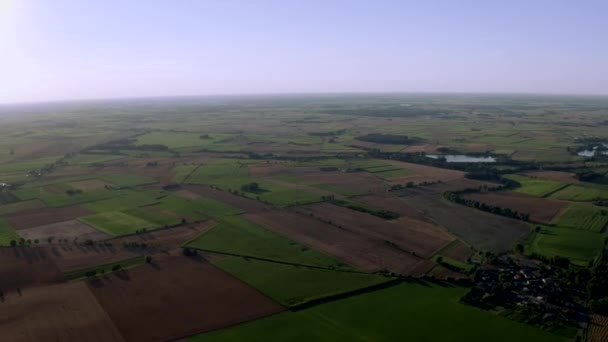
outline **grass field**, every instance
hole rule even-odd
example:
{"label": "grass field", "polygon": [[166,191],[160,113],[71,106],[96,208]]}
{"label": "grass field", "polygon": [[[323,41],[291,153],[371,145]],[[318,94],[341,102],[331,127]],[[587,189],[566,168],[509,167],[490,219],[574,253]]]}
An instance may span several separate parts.
{"label": "grass field", "polygon": [[289,306],[297,305],[321,298],[383,283],[393,278],[377,275],[317,269],[242,258],[232,257],[213,262],[215,265],[232,274],[284,305]]}
{"label": "grass field", "polygon": [[579,201],[591,201],[598,198],[608,199],[608,191],[600,188],[593,188],[586,186],[571,185],[555,193],[550,196],[552,198],[564,200]]}
{"label": "grass field", "polygon": [[243,256],[255,257],[298,264],[331,268],[342,268],[346,266],[333,259],[318,252],[287,239],[268,230],[252,222],[237,216],[228,216],[220,219],[216,226],[187,244],[187,246],[200,249]]}
{"label": "grass field", "polygon": [[155,179],[148,177],[138,175],[128,174],[109,174],[101,177],[102,180],[109,182],[120,188],[140,186],[141,185],[153,184],[157,182]]}
{"label": "grass field", "polygon": [[582,266],[587,266],[590,260],[594,259],[602,249],[604,244],[604,238],[608,235],[594,232],[576,229],[552,227],[543,227],[540,233],[534,233],[526,247],[526,253],[536,253],[551,258],[557,256],[565,257],[571,260],[575,264]]}
{"label": "grass field", "polygon": [[117,211],[106,212],[89,216],[86,216],[79,219],[80,221],[93,227],[98,230],[111,235],[116,236],[132,234],[139,230],[146,229],[161,228],[153,223],[131,215]]}
{"label": "grass field", "polygon": [[88,208],[97,212],[118,211],[134,208],[159,202],[169,194],[162,191],[135,191],[128,189],[121,190],[116,191],[116,195],[110,198],[99,201],[91,202],[84,205]]}
{"label": "grass field", "polygon": [[151,223],[156,227],[172,226],[180,223],[182,219],[175,217],[169,216],[155,211],[149,208],[136,208],[123,211],[124,213],[129,215]]}
{"label": "grass field", "polygon": [[195,169],[199,167],[198,165],[180,165],[174,168],[175,174],[172,179],[172,182],[180,184],[184,183],[187,179],[187,178]]}
{"label": "grass field", "polygon": [[430,284],[404,283],[390,288],[317,306],[302,311],[285,313],[252,322],[190,338],[189,342],[224,342],[253,340],[260,341],[429,341],[484,341],[503,342],[522,341],[551,342],[568,341],[566,339],[476,308],[458,303],[459,298],[466,293],[467,289],[456,287],[444,287]]}
{"label": "grass field", "polygon": [[45,207],[44,203],[36,199],[31,199],[33,200],[22,201],[6,204],[2,204],[0,207],[0,215],[8,214],[19,211]]}
{"label": "grass field", "polygon": [[196,201],[186,199],[172,195],[170,195],[165,197],[160,200],[158,205],[151,207],[155,209],[165,210],[181,217],[187,218],[191,220],[198,221],[206,220],[208,218],[201,209],[200,205],[197,204]]}
{"label": "grass field", "polygon": [[534,178],[526,176],[511,174],[513,175],[507,175],[504,177],[521,183],[521,187],[517,188],[513,191],[525,194],[539,197],[543,197],[567,185],[556,181],[547,180],[538,178]]}
{"label": "grass field", "polygon": [[199,211],[205,215],[213,218],[217,218],[229,215],[234,215],[243,213],[243,210],[236,208],[224,203],[213,199],[207,198],[201,198],[193,201],[194,205],[198,208]]}
{"label": "grass field", "polygon": [[602,232],[608,223],[608,208],[602,208],[589,205],[582,205],[574,204],[569,207],[562,213],[554,219],[553,223],[559,226],[578,229],[588,230],[596,232]]}
{"label": "grass field", "polygon": [[0,246],[10,246],[11,239],[12,240],[19,241],[20,237],[16,232],[4,219],[0,219]]}
{"label": "grass field", "polygon": [[56,192],[51,192],[44,187],[35,187],[19,189],[15,193],[17,197],[24,201],[39,199],[49,207],[61,207],[98,201],[110,198],[116,195],[114,192],[104,189],[87,190],[77,194],[70,195],[64,192],[71,189],[75,190],[65,183],[53,184],[60,191]]}
{"label": "grass field", "polygon": [[[320,200],[320,196],[317,194],[310,193],[296,187],[288,187],[265,181],[250,176],[247,164],[237,160],[220,160],[218,161],[204,165],[195,170],[188,179],[186,183],[195,184],[202,184],[213,185],[225,190],[235,190],[243,193],[243,195],[250,198],[263,200],[282,207],[292,205],[296,203],[302,204],[315,202]],[[254,182],[258,183],[261,190],[255,193],[251,192],[241,191],[241,186]]]}

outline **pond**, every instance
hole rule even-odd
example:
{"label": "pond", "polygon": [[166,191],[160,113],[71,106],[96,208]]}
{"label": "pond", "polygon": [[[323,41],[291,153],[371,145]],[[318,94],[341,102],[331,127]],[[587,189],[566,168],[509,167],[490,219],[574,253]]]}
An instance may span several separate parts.
{"label": "pond", "polygon": [[[592,157],[595,155],[597,148],[598,150],[599,144],[598,146],[594,146],[593,149],[589,149],[580,151],[576,154],[579,156],[586,157]],[[604,155],[608,155],[608,151],[603,150],[599,152]],[[603,147],[608,148],[608,144],[604,143],[603,142]]]}
{"label": "pond", "polygon": [[496,159],[491,156],[481,157],[477,156],[459,155],[425,155],[429,158],[437,159],[441,158],[445,158],[447,163],[495,163]]}

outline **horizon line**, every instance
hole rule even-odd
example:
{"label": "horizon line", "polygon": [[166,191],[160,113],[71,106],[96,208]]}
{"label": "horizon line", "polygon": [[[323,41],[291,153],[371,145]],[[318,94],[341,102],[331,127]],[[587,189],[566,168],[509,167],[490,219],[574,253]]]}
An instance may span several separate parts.
{"label": "horizon line", "polygon": [[343,92],[291,92],[243,93],[192,94],[174,95],[161,95],[123,96],[95,97],[70,98],[51,100],[43,100],[4,102],[0,102],[0,107],[9,106],[67,104],[83,102],[105,102],[114,101],[147,100],[177,99],[184,98],[227,98],[250,97],[272,97],[305,96],[346,96],[369,95],[382,96],[417,95],[470,96],[531,96],[554,97],[566,96],[567,97],[581,97],[608,98],[608,93],[604,94],[594,93],[557,93],[535,92],[470,92],[448,91],[348,91]]}

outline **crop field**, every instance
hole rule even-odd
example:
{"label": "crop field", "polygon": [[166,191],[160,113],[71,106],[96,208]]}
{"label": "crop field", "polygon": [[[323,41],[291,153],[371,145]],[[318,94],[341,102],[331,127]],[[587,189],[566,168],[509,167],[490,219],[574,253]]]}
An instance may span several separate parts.
{"label": "crop field", "polygon": [[530,176],[514,175],[509,175],[505,177],[518,182],[522,185],[513,191],[521,193],[528,195],[539,197],[544,197],[553,193],[568,185],[566,185],[560,182],[543,179],[539,178],[535,178]]}
{"label": "crop field", "polygon": [[15,241],[19,240],[20,237],[16,232],[4,219],[0,219],[0,246],[10,246],[11,241],[15,240]]}
{"label": "crop field", "polygon": [[294,306],[318,299],[384,283],[392,278],[378,275],[321,269],[289,265],[243,258],[231,257],[214,262],[215,265],[237,277],[285,306]]}
{"label": "crop field", "polygon": [[[214,342],[241,341],[248,338],[267,341],[326,341],[345,340],[395,341],[399,340],[418,341],[441,341],[445,340],[464,341],[486,340],[491,341],[548,341],[555,342],[568,340],[551,334],[469,306],[458,303],[458,299],[467,290],[457,287],[440,287],[427,284],[406,283],[382,290],[314,307],[303,311],[284,313],[257,321],[197,336],[188,340],[192,342]],[[437,322],[442,322],[441,330],[437,328]],[[395,305],[395,303],[407,303],[407,305]]]}
{"label": "crop field", "polygon": [[587,185],[586,187],[574,185],[571,185],[555,193],[550,197],[552,198],[565,200],[578,201],[591,201],[597,198],[608,199],[608,190],[589,187]]}
{"label": "crop field", "polygon": [[237,216],[219,218],[219,223],[209,231],[189,243],[189,247],[215,252],[287,262],[296,264],[332,268],[344,267],[341,263],[310,248],[299,244],[274,233],[251,221]]}
{"label": "crop field", "polygon": [[80,218],[80,221],[95,228],[95,229],[113,236],[132,234],[138,231],[146,229],[160,228],[153,223],[128,214],[124,212],[113,211],[115,212],[107,212],[84,217]]}
{"label": "crop field", "polygon": [[[126,341],[160,341],[176,339],[201,332],[220,328],[283,311],[283,307],[264,296],[254,289],[207,263],[175,257],[166,257],[157,261],[157,266],[144,265],[127,271],[129,281],[113,275],[101,280],[102,284],[96,286],[88,285],[91,291],[99,303],[106,311]],[[126,302],[123,298],[133,298]],[[158,301],[159,295],[164,300]]]}
{"label": "crop field", "polygon": [[468,194],[463,197],[470,199],[486,204],[514,210],[521,213],[526,213],[530,215],[530,220],[536,222],[547,224],[551,223],[554,219],[558,215],[569,206],[569,202],[540,198],[517,193],[503,192],[498,193],[478,193]]}
{"label": "crop field", "polygon": [[566,341],[586,318],[569,312],[591,313],[606,295],[608,255],[606,248],[608,216],[607,155],[586,156],[581,152],[608,143],[606,131],[608,102],[601,97],[545,96],[360,94],[356,95],[177,98],[0,106],[0,340],[217,341],[404,341]]}
{"label": "crop field", "polygon": [[578,229],[588,230],[596,232],[603,232],[608,222],[608,210],[602,208],[589,205],[579,205],[575,204],[566,209],[560,216],[555,219],[554,223],[559,226]]}
{"label": "crop field", "polygon": [[549,257],[561,256],[568,258],[574,263],[585,267],[602,249],[604,245],[604,240],[608,235],[599,233],[577,229],[552,227],[544,227],[540,232],[535,234],[527,249],[531,253],[537,253]]}
{"label": "crop field", "polygon": [[2,303],[2,329],[0,333],[0,339],[4,341],[33,342],[38,341],[83,341],[102,342],[111,341],[122,342],[123,338],[112,321],[98,303],[84,283],[69,283],[29,289],[24,291],[22,295],[15,294],[10,296]]}

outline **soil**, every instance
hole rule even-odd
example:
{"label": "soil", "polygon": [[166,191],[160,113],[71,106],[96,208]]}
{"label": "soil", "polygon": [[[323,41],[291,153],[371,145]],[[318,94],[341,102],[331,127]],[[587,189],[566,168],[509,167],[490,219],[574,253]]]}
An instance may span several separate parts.
{"label": "soil", "polygon": [[100,280],[87,284],[101,305],[107,312],[127,341],[163,341],[181,338],[255,319],[283,311],[283,307],[237,279],[201,259],[195,259],[182,256],[167,256],[163,258],[155,258],[154,264],[140,266],[122,273],[110,275]]}
{"label": "soil", "polygon": [[70,207],[56,208],[43,208],[33,209],[5,215],[5,217],[12,227],[17,230],[31,228],[49,224],[67,221],[76,219],[76,218],[93,214],[94,212],[82,206],[68,206]]}

